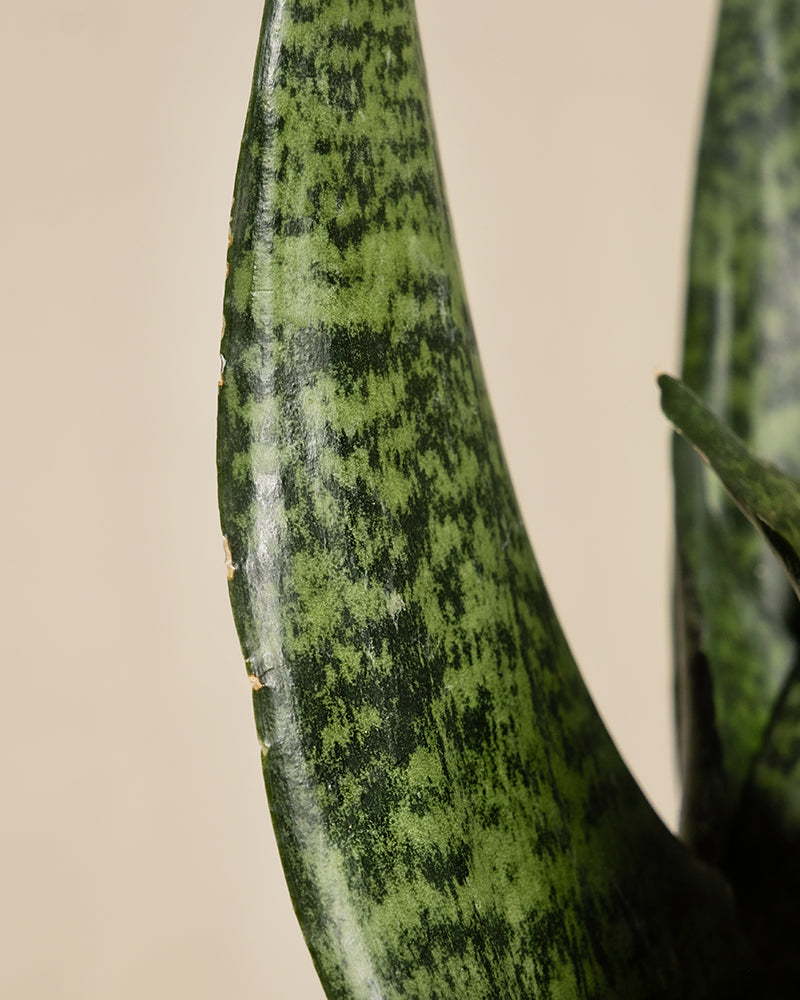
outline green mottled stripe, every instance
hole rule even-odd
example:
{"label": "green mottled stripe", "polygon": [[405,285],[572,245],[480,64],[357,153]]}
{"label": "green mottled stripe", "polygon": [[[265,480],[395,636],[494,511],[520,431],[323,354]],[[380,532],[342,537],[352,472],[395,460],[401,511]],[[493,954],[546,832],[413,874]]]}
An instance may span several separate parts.
{"label": "green mottled stripe", "polygon": [[235,191],[219,416],[219,502],[232,559],[231,598],[254,695],[266,785],[290,891],[329,998],[429,1000],[525,998],[729,997],[738,953],[725,894],[660,824],[621,762],[586,693],[542,584],[510,486],[471,331],[437,160],[416,21],[410,0],[276,0],[267,4]]}
{"label": "green mottled stripe", "polygon": [[[795,0],[723,0],[701,144],[690,259],[683,379],[753,450],[797,475],[800,471],[800,82],[800,7]],[[717,861],[723,856],[730,820],[779,695],[797,655],[798,608],[781,568],[709,472],[679,440],[674,453],[678,534],[677,627],[679,711],[684,789],[681,832],[702,855]]]}

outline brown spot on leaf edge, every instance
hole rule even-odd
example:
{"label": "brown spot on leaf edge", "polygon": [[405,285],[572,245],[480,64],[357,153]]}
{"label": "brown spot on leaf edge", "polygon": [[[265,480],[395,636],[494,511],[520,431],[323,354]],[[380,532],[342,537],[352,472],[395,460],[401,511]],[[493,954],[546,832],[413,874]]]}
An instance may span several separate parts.
{"label": "brown spot on leaf edge", "polygon": [[235,568],[229,543],[227,537],[223,535],[223,549],[224,549],[227,578],[229,581],[233,579],[235,571]]}

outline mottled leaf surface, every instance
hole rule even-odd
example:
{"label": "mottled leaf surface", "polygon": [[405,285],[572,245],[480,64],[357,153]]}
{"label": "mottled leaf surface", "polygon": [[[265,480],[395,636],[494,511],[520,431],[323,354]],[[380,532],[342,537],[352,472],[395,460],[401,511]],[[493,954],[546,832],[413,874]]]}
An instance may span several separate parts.
{"label": "mottled leaf surface", "polygon": [[233,609],[251,682],[268,796],[290,891],[326,992],[332,1000],[464,1000],[468,998],[726,998],[741,989],[740,948],[726,891],[660,823],[625,768],[593,707],[552,610],[522,524],[491,413],[464,296],[436,153],[416,21],[410,0],[277,0],[267,3],[234,196],[219,411],[219,494]]}
{"label": "mottled leaf surface", "polygon": [[[800,473],[800,155],[800,7],[795,0],[722,0],[717,38],[701,140],[691,244],[683,380],[754,451],[796,475]],[[798,607],[779,565],[711,473],[679,439],[674,452],[677,523],[676,639],[681,768],[684,787],[681,832],[701,855],[718,862],[724,854],[731,818],[782,689],[798,657]]]}

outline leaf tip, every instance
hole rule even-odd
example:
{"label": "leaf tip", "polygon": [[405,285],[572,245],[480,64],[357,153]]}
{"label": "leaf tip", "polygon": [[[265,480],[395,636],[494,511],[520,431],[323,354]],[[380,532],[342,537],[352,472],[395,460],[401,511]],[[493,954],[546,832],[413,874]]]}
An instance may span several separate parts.
{"label": "leaf tip", "polygon": [[660,404],[663,412],[669,420],[675,423],[675,408],[676,398],[680,393],[682,384],[679,380],[664,372],[657,374],[657,384],[661,392]]}

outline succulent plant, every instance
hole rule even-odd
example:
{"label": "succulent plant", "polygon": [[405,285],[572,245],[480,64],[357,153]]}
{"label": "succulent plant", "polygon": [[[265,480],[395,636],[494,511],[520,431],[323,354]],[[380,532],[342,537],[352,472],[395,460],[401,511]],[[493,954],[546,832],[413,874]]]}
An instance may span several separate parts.
{"label": "succulent plant", "polygon": [[331,1000],[510,998],[777,998],[797,995],[796,796],[800,698],[796,681],[800,486],[770,463],[800,472],[800,289],[800,114],[793,61],[800,34],[800,3],[723,0],[700,157],[690,266],[684,384],[661,377],[664,411],[712,467],[710,471],[682,440],[675,447],[677,506],[676,658],[684,803],[680,839],[667,830],[633,780],[592,704],[549,600],[514,497],[477,355],[438,161],[413,0],[267,0],[236,182],[228,259],[218,437],[219,495],[232,605],[250,679],[270,809],[292,898],[325,990]]}

